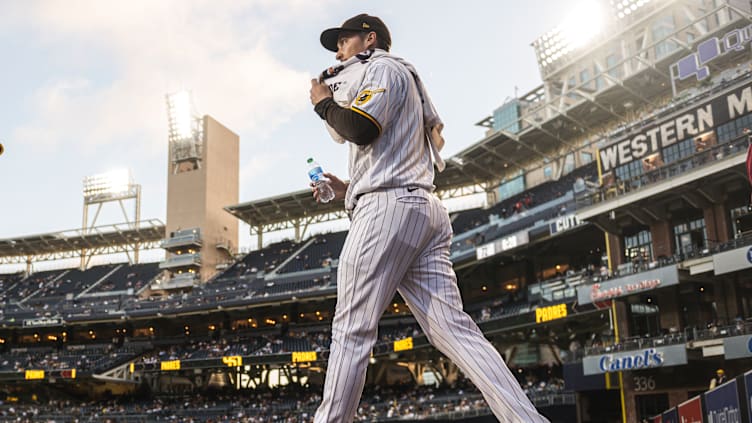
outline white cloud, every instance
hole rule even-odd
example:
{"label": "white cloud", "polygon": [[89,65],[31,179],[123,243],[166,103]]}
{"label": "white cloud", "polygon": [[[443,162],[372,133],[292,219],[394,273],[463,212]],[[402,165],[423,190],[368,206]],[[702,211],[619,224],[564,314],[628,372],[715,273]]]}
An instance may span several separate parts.
{"label": "white cloud", "polygon": [[[23,101],[31,117],[13,130],[12,140],[43,148],[57,147],[73,139],[78,147],[87,150],[126,140],[142,151],[155,155],[163,150],[166,137],[166,118],[164,94],[183,88],[192,90],[200,112],[210,114],[251,142],[257,137],[262,138],[307,105],[308,74],[279,61],[272,55],[267,37],[289,24],[325,9],[319,2],[265,0],[252,2],[198,0],[146,1],[142,0],[125,2],[88,0],[72,1],[25,3],[13,11],[14,24],[33,28],[41,41],[63,57],[72,75],[61,76],[38,88],[34,96]],[[110,77],[102,79],[102,66]]]}
{"label": "white cloud", "polygon": [[[239,173],[239,179],[243,188],[249,191],[257,191],[259,187],[253,185],[263,182],[269,182],[268,177],[272,169],[280,163],[289,159],[289,154],[283,152],[265,151],[255,153],[251,158],[241,165]],[[241,199],[249,197],[251,193],[241,192]]]}

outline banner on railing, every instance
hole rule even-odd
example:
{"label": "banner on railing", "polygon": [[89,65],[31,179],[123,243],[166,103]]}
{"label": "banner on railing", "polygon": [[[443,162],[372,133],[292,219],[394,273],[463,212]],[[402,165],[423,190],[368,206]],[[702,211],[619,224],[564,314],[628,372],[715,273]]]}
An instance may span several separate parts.
{"label": "banner on railing", "polygon": [[394,341],[393,350],[396,352],[404,351],[413,349],[413,339],[412,337],[408,337],[400,340]]}
{"label": "banner on railing", "polygon": [[550,233],[551,235],[562,232],[567,231],[576,227],[583,224],[577,217],[574,213],[569,215],[557,218],[554,222],[550,223]]}
{"label": "banner on railing", "polygon": [[509,250],[521,245],[529,243],[528,231],[521,231],[497,240],[477,247],[476,250],[476,257],[478,261],[495,255],[507,250]]}
{"label": "banner on railing", "polygon": [[578,304],[585,304],[603,301],[673,285],[677,285],[679,282],[678,270],[676,265],[671,265],[623,277],[589,285],[582,285],[577,287]]}
{"label": "banner on railing", "polygon": [[317,353],[314,351],[299,351],[295,352],[292,352],[292,363],[302,363],[316,361],[317,359]]}
{"label": "banner on railing", "polygon": [[535,310],[536,323],[543,323],[567,317],[568,313],[567,304],[563,303],[561,304],[544,307],[540,307]]}
{"label": "banner on railing", "polygon": [[22,323],[22,327],[42,327],[55,326],[59,326],[63,324],[63,320],[60,318],[36,318],[32,319],[24,319]]}
{"label": "banner on railing", "polygon": [[700,135],[722,124],[746,114],[752,112],[752,86],[747,85],[736,89],[726,94],[716,97],[689,110],[682,114],[650,126],[602,148],[598,152],[602,174],[612,170],[656,153],[660,153],[664,148],[686,139]]}
{"label": "banner on railing", "polygon": [[677,410],[678,410],[679,420],[682,423],[703,423],[702,416],[702,409],[701,400],[700,396],[696,396],[678,405]]}
{"label": "banner on railing", "polygon": [[229,367],[233,367],[233,368],[242,366],[243,363],[242,356],[222,356],[222,361],[225,365]]}
{"label": "banner on railing", "polygon": [[676,408],[671,408],[663,413],[662,416],[662,423],[679,423],[679,419],[678,415],[677,410]]}
{"label": "banner on railing", "polygon": [[25,373],[25,380],[39,380],[44,379],[45,375],[45,371],[43,370],[26,370]]}
{"label": "banner on railing", "polygon": [[713,265],[715,275],[719,275],[752,268],[752,247],[748,246],[747,246],[713,255]]}
{"label": "banner on railing", "polygon": [[704,394],[705,401],[706,417],[706,422],[741,422],[741,418],[740,407],[737,390],[737,384],[734,379],[712,390],[708,391]]}
{"label": "banner on railing", "polygon": [[619,352],[613,352],[587,356],[583,360],[583,371],[585,375],[623,371],[631,371],[674,366],[687,364],[687,352],[684,344],[661,347],[648,348],[636,350]]}
{"label": "banner on railing", "polygon": [[734,359],[752,357],[752,335],[743,335],[728,338],[724,338],[723,342],[724,346],[724,354],[726,359]]}
{"label": "banner on railing", "polygon": [[161,361],[160,365],[160,369],[163,371],[173,371],[180,370],[181,368],[181,364],[180,360],[174,360],[170,361]]}

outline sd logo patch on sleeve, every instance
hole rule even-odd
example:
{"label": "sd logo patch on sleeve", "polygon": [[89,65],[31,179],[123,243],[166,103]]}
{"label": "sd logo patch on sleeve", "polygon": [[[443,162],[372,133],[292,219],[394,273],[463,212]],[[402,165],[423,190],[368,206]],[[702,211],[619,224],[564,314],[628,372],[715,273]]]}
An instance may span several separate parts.
{"label": "sd logo patch on sleeve", "polygon": [[372,99],[373,95],[378,93],[385,92],[385,88],[381,88],[373,90],[364,90],[358,94],[355,101],[355,105],[360,106],[366,103]]}

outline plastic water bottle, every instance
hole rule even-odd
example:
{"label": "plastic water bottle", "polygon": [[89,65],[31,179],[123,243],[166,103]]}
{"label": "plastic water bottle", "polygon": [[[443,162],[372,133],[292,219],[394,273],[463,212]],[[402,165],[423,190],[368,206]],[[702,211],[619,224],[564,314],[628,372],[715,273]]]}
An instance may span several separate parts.
{"label": "plastic water bottle", "polygon": [[327,178],[323,175],[323,171],[320,165],[312,158],[308,158],[307,161],[309,168],[308,174],[311,181],[315,184],[319,194],[319,202],[326,203],[330,201],[334,198],[335,194]]}

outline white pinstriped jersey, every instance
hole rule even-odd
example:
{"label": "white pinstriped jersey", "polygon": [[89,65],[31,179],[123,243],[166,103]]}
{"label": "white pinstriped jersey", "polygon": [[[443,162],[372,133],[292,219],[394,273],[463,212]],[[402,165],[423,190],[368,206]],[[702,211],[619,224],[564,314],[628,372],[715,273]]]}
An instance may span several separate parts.
{"label": "white pinstriped jersey", "polygon": [[[337,302],[332,324],[332,338],[322,401],[314,419],[314,423],[349,423],[353,421],[365,382],[369,356],[377,339],[378,321],[396,292],[400,293],[431,343],[460,367],[480,390],[499,421],[506,423],[548,423],[529,400],[493,345],[486,339],[478,326],[464,310],[450,256],[452,229],[447,210],[438,197],[432,195],[434,173],[431,149],[424,133],[424,120],[431,121],[430,113],[425,113],[416,80],[406,66],[392,58],[373,58],[368,66],[357,95],[349,107],[380,127],[380,136],[367,147],[350,143],[349,166],[351,181],[346,197],[346,207],[351,210],[358,203],[351,216],[352,223],[339,259],[337,283]],[[433,115],[440,122],[431,104]]]}
{"label": "white pinstriped jersey", "polygon": [[372,143],[363,147],[350,142],[349,153],[349,172],[351,181],[345,199],[346,208],[350,210],[354,208],[358,197],[362,194],[385,188],[420,187],[430,191],[434,189],[433,183],[434,173],[430,150],[425,138],[421,99],[414,79],[406,67],[391,58],[382,57],[374,59],[368,67],[351,109],[369,119],[379,127],[381,135]]}

